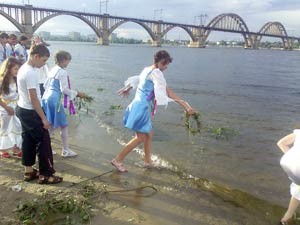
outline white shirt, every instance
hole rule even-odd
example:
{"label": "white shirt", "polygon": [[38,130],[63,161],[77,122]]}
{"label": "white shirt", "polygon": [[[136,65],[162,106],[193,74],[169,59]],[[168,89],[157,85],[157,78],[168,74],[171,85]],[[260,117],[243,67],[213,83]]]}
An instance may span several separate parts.
{"label": "white shirt", "polygon": [[134,89],[136,89],[140,83],[140,79],[145,79],[145,76],[147,76],[146,80],[147,79],[148,79],[152,81],[154,85],[154,92],[157,105],[163,105],[167,106],[169,102],[173,102],[174,100],[168,97],[166,90],[167,84],[163,74],[158,68],[154,69],[150,66],[145,68],[144,69],[139,76],[134,76],[130,77],[124,82],[125,88],[125,89],[129,86],[130,86]]}
{"label": "white shirt", "polygon": [[44,84],[48,77],[49,71],[48,65],[46,63],[44,66],[39,69],[39,84]]}
{"label": "white shirt", "polygon": [[60,91],[64,94],[68,95],[70,99],[74,99],[77,95],[78,92],[69,88],[68,81],[68,75],[67,71],[63,69],[57,65],[55,65],[50,71],[48,77],[48,78],[44,84],[45,92],[44,96],[46,97],[47,96],[46,92],[50,85],[50,81],[53,79],[58,79],[60,83]]}
{"label": "white shirt", "polygon": [[35,89],[39,100],[41,103],[40,90],[38,80],[38,68],[33,67],[27,63],[24,63],[18,71],[17,80],[19,99],[17,103],[21,108],[30,109],[30,110],[34,109],[30,99],[29,93],[29,89]]}
{"label": "white shirt", "polygon": [[6,55],[9,57],[14,57],[14,51],[13,47],[10,43],[6,43]]}
{"label": "white shirt", "polygon": [[5,61],[6,57],[6,47],[5,49],[1,43],[0,44],[0,64],[1,64]]}
{"label": "white shirt", "polygon": [[26,62],[27,60],[27,56],[28,56],[26,48],[19,43],[15,45],[15,49],[14,49],[16,56],[16,58],[22,62]]}

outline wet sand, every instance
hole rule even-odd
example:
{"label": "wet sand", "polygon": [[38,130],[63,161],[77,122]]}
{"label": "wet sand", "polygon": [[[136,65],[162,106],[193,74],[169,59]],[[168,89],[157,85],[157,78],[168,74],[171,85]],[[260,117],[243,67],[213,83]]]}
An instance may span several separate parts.
{"label": "wet sand", "polygon": [[[135,189],[139,187],[152,186],[156,188],[157,192],[150,188],[143,189],[126,192],[111,192],[104,195],[98,195],[93,200],[93,216],[90,224],[97,225],[104,224],[109,225],[130,224],[153,225],[202,225],[262,225],[277,224],[285,209],[281,206],[275,205],[263,200],[258,199],[246,193],[213,183],[204,179],[195,179],[180,172],[176,172],[163,168],[144,169],[136,163],[135,153],[131,153],[126,160],[126,165],[129,171],[128,173],[119,173],[111,166],[109,161],[122,147],[110,137],[104,128],[98,128],[93,118],[84,118],[84,122],[70,124],[70,138],[72,142],[71,147],[80,155],[74,158],[61,158],[59,154],[54,156],[57,174],[64,177],[64,182],[57,185],[40,185],[33,181],[28,183],[22,181],[23,170],[18,159],[0,159],[0,211],[1,225],[18,225],[17,215],[14,211],[19,201],[34,199],[40,195],[40,190],[67,192],[75,193],[79,190],[73,184],[90,180],[96,188],[105,185],[107,191]],[[52,140],[53,149],[60,153],[60,142],[57,134]],[[23,188],[20,192],[15,192],[10,188],[17,183]],[[88,133],[97,130],[97,139]],[[99,148],[99,152],[93,153],[95,148]],[[41,225],[50,223],[42,222]]]}

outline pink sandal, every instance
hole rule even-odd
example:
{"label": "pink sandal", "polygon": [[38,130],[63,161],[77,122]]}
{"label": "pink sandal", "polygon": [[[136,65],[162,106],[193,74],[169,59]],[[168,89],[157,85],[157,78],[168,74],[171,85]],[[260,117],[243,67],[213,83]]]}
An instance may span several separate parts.
{"label": "pink sandal", "polygon": [[116,166],[116,169],[120,172],[127,172],[128,170],[124,167],[122,163],[117,162],[116,158],[115,160],[114,158],[111,162],[111,163],[115,168]]}
{"label": "pink sandal", "polygon": [[5,151],[0,151],[0,158],[10,158],[11,157],[9,153]]}

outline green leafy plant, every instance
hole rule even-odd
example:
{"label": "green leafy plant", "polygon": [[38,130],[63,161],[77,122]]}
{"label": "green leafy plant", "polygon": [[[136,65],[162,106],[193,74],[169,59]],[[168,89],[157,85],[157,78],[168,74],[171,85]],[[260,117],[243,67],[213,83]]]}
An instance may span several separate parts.
{"label": "green leafy plant", "polygon": [[198,113],[192,114],[194,115],[188,115],[190,114],[186,113],[185,124],[186,128],[192,135],[196,135],[196,134],[201,132],[201,125],[200,114]]}
{"label": "green leafy plant", "polygon": [[82,98],[79,98],[79,97],[75,99],[75,102],[74,102],[76,106],[78,111],[80,111],[83,107],[84,109],[85,107],[87,114],[89,110],[89,106],[94,100],[95,99],[91,96],[86,96]]}

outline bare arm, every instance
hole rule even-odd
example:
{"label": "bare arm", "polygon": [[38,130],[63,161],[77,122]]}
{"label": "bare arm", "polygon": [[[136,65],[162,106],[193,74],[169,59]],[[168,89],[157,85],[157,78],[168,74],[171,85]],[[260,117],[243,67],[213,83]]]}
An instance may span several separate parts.
{"label": "bare arm", "polygon": [[36,89],[30,89],[28,90],[30,99],[34,109],[37,113],[41,119],[45,129],[49,129],[50,127],[50,125],[46,118],[45,114],[44,113],[40,104],[40,102],[37,96]]}
{"label": "bare arm", "polygon": [[192,114],[196,113],[192,107],[186,102],[178,96],[176,95],[174,91],[173,91],[168,87],[166,87],[166,89],[168,97],[172,99],[183,107],[189,114]]}
{"label": "bare arm", "polygon": [[6,104],[6,103],[3,102],[1,98],[0,99],[0,106],[1,106],[7,111],[8,115],[14,115],[14,109]]}
{"label": "bare arm", "polygon": [[285,153],[286,152],[290,149],[290,146],[294,143],[296,135],[293,133],[290,134],[284,137],[277,142],[278,147],[282,150],[281,151]]}

